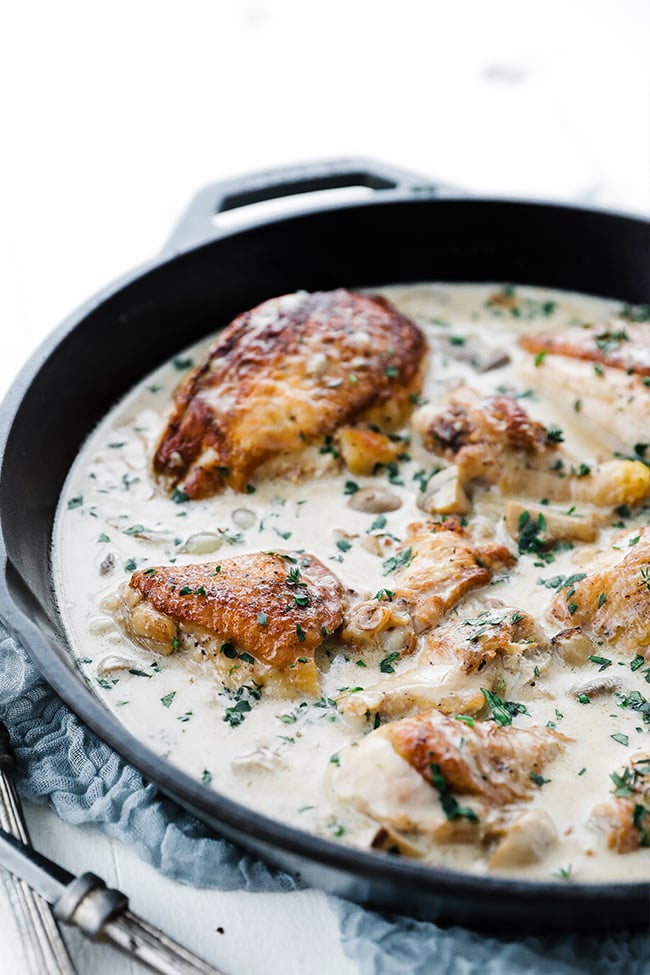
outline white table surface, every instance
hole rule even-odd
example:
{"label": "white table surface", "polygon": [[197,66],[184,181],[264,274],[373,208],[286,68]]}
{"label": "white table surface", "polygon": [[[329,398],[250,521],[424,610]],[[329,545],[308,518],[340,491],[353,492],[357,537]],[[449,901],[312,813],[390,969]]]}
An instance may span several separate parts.
{"label": "white table surface", "polygon": [[[43,337],[88,295],[157,252],[194,191],[205,183],[257,169],[323,157],[372,156],[479,192],[583,201],[646,214],[650,211],[650,7],[646,0],[458,1],[454,4],[419,0],[306,3],[296,0],[169,3],[164,0],[114,0],[110,3],[24,1],[5,13],[0,24],[0,121],[4,147],[0,155],[0,392],[4,392],[23,361]],[[48,809],[26,808],[35,845],[75,872],[91,869],[130,894],[134,908],[232,975],[357,972],[357,965],[343,956],[335,920],[321,894],[257,895],[195,890],[169,882],[136,858],[129,849],[94,830],[66,827]],[[70,947],[82,975],[120,975],[137,969],[104,947],[86,944],[71,932]],[[0,886],[1,975],[24,975],[22,951]]]}

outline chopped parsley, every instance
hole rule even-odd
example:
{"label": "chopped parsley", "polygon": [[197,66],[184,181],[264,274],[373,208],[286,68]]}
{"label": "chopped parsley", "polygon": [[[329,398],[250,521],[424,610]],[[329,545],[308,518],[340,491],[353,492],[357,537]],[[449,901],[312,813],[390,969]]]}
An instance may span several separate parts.
{"label": "chopped parsley", "polygon": [[527,714],[529,713],[525,705],[518,702],[513,702],[504,700],[497,694],[485,688],[481,688],[481,691],[496,723],[502,727],[512,724],[512,718],[518,714]]}
{"label": "chopped parsley", "polygon": [[560,427],[556,425],[552,425],[547,429],[546,436],[546,440],[547,444],[560,443],[564,441],[564,437],[563,432]]}
{"label": "chopped parsley", "polygon": [[383,574],[386,575],[390,574],[409,563],[412,557],[412,551],[411,547],[409,547],[396,555],[388,558],[383,562]]}
{"label": "chopped parsley", "polygon": [[387,601],[389,602],[393,600],[395,593],[387,588],[382,588],[375,594],[374,599],[378,601]]}
{"label": "chopped parsley", "polygon": [[396,672],[392,664],[400,658],[400,652],[392,652],[381,661],[379,665],[380,672],[387,674],[391,674]]}
{"label": "chopped parsley", "polygon": [[161,702],[164,706],[164,707],[169,708],[173,701],[176,695],[176,691],[174,690],[160,698]]}
{"label": "chopped parsley", "polygon": [[611,659],[605,657],[594,655],[590,655],[589,660],[599,665],[599,672],[604,670],[608,668],[612,663]]}
{"label": "chopped parsley", "polygon": [[541,775],[537,773],[531,772],[529,776],[530,780],[534,782],[534,784],[541,788],[545,784],[551,781],[550,779],[546,779]]}
{"label": "chopped parsley", "polygon": [[252,710],[250,702],[245,699],[239,699],[233,706],[226,709],[223,720],[232,727],[236,727],[242,723],[245,717],[245,714],[250,712]]}
{"label": "chopped parsley", "polygon": [[189,368],[193,365],[193,360],[188,357],[177,357],[173,359],[173,364],[176,369],[180,371],[185,370]]}
{"label": "chopped parsley", "polygon": [[462,807],[454,796],[449,792],[446,780],[441,772],[439,764],[431,762],[429,766],[432,784],[438,792],[441,805],[447,819],[452,820],[459,818],[464,818],[475,823],[479,823],[479,818],[475,811],[469,807]]}

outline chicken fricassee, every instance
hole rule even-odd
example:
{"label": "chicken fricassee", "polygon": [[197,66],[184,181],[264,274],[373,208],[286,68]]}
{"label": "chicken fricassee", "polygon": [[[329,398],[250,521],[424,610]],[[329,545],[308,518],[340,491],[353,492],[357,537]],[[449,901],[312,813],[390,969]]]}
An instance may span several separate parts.
{"label": "chicken fricassee", "polygon": [[588,881],[650,879],[650,308],[528,287],[430,284],[384,288],[380,295],[339,291],[278,297],[242,314],[214,339],[178,354],[120,402],[86,442],[66,482],[56,519],[53,555],[61,616],[86,679],[120,721],[147,746],[217,790],[284,822],[343,842],[473,872]]}

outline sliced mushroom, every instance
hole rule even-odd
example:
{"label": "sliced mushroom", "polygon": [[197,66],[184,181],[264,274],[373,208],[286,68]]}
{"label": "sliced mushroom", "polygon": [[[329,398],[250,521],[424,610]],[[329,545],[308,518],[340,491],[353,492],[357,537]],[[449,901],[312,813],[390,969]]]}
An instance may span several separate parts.
{"label": "sliced mushroom", "polygon": [[421,849],[403,834],[394,829],[388,825],[382,824],[378,829],[373,838],[370,845],[371,849],[380,850],[393,854],[403,855],[415,858],[422,858],[425,852]]}
{"label": "sliced mushroom", "polygon": [[113,672],[133,669],[137,669],[139,662],[132,658],[123,657],[118,655],[108,655],[100,659],[95,670],[99,676],[104,676]]}
{"label": "sliced mushroom", "polygon": [[256,519],[256,515],[252,510],[245,508],[237,508],[232,514],[232,520],[237,527],[244,530],[254,526]]}
{"label": "sliced mushroom", "polygon": [[222,537],[214,532],[202,531],[190,535],[177,549],[178,553],[197,554],[207,554],[215,551],[222,545],[223,541]]}
{"label": "sliced mushroom", "polygon": [[419,495],[417,503],[419,508],[429,514],[467,514],[471,509],[471,503],[465,491],[458,465],[450,465],[432,476],[428,483],[426,491]]}
{"label": "sliced mushroom", "polygon": [[595,654],[597,648],[589,636],[579,627],[573,627],[561,631],[552,638],[551,643],[559,657],[570,666],[581,666],[585,664],[591,655]]}
{"label": "sliced mushroom", "polygon": [[621,681],[615,677],[602,675],[573,686],[570,692],[577,698],[584,694],[590,698],[611,694],[621,689]]}
{"label": "sliced mushroom", "polygon": [[383,488],[363,488],[349,497],[348,506],[353,509],[364,513],[375,514],[394,511],[401,507],[402,501],[399,496],[387,489]]}
{"label": "sliced mushroom", "polygon": [[551,847],[557,840],[557,832],[549,815],[543,809],[533,809],[522,813],[507,829],[505,835],[495,848],[488,862],[489,868],[498,869],[528,865],[539,862],[545,857]]}
{"label": "sliced mushroom", "polygon": [[506,503],[505,518],[506,528],[513,538],[518,538],[521,532],[522,517],[525,513],[540,526],[540,537],[550,540],[592,542],[597,538],[599,530],[592,515],[577,514],[567,515],[545,505],[530,503],[523,503],[511,500]]}
{"label": "sliced mushroom", "polygon": [[110,552],[104,557],[99,566],[99,574],[103,576],[104,575],[108,575],[114,569],[116,562],[116,558],[114,553]]}

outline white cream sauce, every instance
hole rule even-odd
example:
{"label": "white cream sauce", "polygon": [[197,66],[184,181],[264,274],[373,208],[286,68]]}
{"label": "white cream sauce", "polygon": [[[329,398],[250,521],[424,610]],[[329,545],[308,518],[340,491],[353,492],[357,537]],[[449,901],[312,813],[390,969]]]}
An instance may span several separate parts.
{"label": "white cream sauce", "polygon": [[[400,509],[386,514],[384,531],[402,539],[409,523],[426,517],[417,507],[417,471],[430,472],[438,463],[414,439],[396,477],[353,477],[346,471],[299,483],[259,483],[250,495],[225,494],[203,501],[176,503],[159,491],[148,465],[169,409],[173,390],[191,362],[198,362],[209,344],[206,340],[155,371],[117,405],[87,440],[71,470],[62,493],[54,531],[53,564],[60,609],[71,647],[84,677],[109,711],[150,749],[207,784],[253,808],[299,828],[355,845],[368,846],[377,824],[337,802],[328,783],[337,770],[336,756],[364,735],[346,724],[333,703],[341,688],[367,686],[381,678],[378,658],[323,660],[322,701],[289,701],[262,695],[237,727],[223,719],[233,702],[209,666],[188,661],[182,654],[159,658],[130,643],[100,605],[138,567],[208,561],[257,550],[303,548],[319,557],[344,583],[367,598],[390,583],[379,558],[360,545],[372,531],[376,516],[350,509],[344,484],[353,479],[360,487],[386,485],[403,500]],[[650,747],[649,728],[638,712],[621,708],[614,694],[593,697],[588,705],[579,703],[571,688],[598,675],[598,666],[590,663],[583,667],[552,666],[526,699],[529,714],[515,717],[516,727],[550,723],[575,740],[543,772],[547,781],[531,799],[550,813],[560,839],[540,864],[517,871],[521,876],[592,881],[650,879],[650,849],[620,856],[607,850],[604,839],[586,826],[591,808],[611,795],[610,773],[620,768],[631,753]],[[592,463],[608,453],[580,412],[565,413],[530,392],[517,371],[523,355],[515,343],[522,333],[576,320],[606,320],[620,310],[620,304],[584,296],[520,286],[522,316],[496,311],[485,302],[501,285],[431,285],[382,288],[387,296],[422,327],[431,348],[424,396],[434,402],[460,381],[486,394],[505,387],[517,393],[534,418],[563,428],[566,449],[579,462]],[[589,554],[584,546],[558,553],[552,565],[539,565],[533,554],[523,554],[511,575],[465,600],[453,611],[460,619],[476,613],[492,598],[525,609],[543,621],[550,636],[560,628],[547,622],[545,612],[555,592],[538,581],[581,571]],[[478,874],[488,871],[481,851],[470,843],[433,847],[428,860]],[[650,694],[643,670],[631,671],[629,659],[604,646],[601,652],[613,661],[606,674],[620,678],[622,690]],[[501,510],[487,492],[475,496],[475,510],[497,518],[499,538],[506,539]],[[476,365],[508,352],[510,363],[479,373]],[[648,510],[643,509],[625,525],[648,524]],[[614,528],[602,530],[598,546],[605,546]],[[336,546],[342,531],[348,533],[348,550]],[[611,736],[627,735],[627,747]]]}

